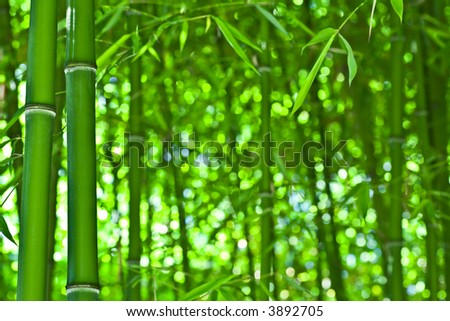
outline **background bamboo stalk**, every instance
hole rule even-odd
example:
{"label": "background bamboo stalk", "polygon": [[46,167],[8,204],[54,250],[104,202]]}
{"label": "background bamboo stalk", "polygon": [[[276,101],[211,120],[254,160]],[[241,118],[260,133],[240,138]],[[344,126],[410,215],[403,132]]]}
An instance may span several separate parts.
{"label": "background bamboo stalk", "polygon": [[403,119],[403,94],[404,90],[403,86],[404,82],[403,65],[403,35],[401,31],[402,28],[398,20],[396,30],[392,39],[392,65],[391,69],[392,95],[391,113],[389,114],[391,131],[389,140],[391,163],[392,168],[391,171],[390,191],[391,199],[389,226],[389,245],[388,276],[389,294],[392,300],[404,300],[403,275],[401,257],[401,250],[403,246],[402,223],[403,206],[402,189],[403,181],[402,172],[404,159],[402,149],[403,141],[403,131],[402,127]]}
{"label": "background bamboo stalk", "polygon": [[[140,128],[140,120],[142,116],[141,69],[141,60],[137,59],[130,63],[130,82],[131,86],[130,107],[129,130],[130,134],[128,143],[129,159],[130,159],[129,170],[129,243],[128,267],[129,267],[127,287],[127,300],[140,300],[141,295],[140,261],[142,253],[142,248],[140,215],[141,189],[143,172],[141,159],[143,156],[144,150],[143,146],[144,140]],[[139,42],[138,30],[139,24],[139,17],[136,12],[130,11],[128,19],[128,26],[129,32],[133,34],[132,39],[132,46],[138,46]]]}
{"label": "background bamboo stalk", "polygon": [[17,300],[45,300],[47,285],[47,259],[49,216],[49,203],[52,150],[53,125],[55,114],[55,83],[56,47],[57,1],[53,0],[44,2],[33,0],[31,4],[31,16],[29,36],[26,105],[26,128],[22,207],[20,226],[19,266]]}
{"label": "background bamboo stalk", "polygon": [[67,0],[67,29],[66,66],[67,128],[68,163],[68,268],[67,293],[68,300],[98,300],[99,288],[97,243],[96,166],[95,125],[95,81],[96,75],[95,52],[94,2],[87,0]]}
{"label": "background bamboo stalk", "polygon": [[261,110],[260,142],[262,142],[262,153],[260,159],[261,163],[262,177],[260,185],[261,205],[263,212],[260,219],[261,231],[260,280],[261,292],[260,290],[259,300],[268,300],[270,291],[270,284],[274,284],[273,269],[273,259],[274,237],[272,210],[273,208],[272,194],[270,164],[267,164],[271,159],[271,147],[266,135],[271,135],[271,129],[270,121],[271,115],[271,106],[270,97],[272,89],[271,88],[270,50],[268,46],[269,32],[269,26],[268,21],[264,19],[261,24],[261,37],[263,44],[261,59],[261,96],[262,94]]}
{"label": "background bamboo stalk", "polygon": [[[424,43],[425,70],[426,84],[426,103],[428,114],[428,119],[430,131],[430,144],[433,172],[433,178],[432,183],[434,190],[439,193],[448,194],[450,190],[448,163],[448,154],[447,149],[449,133],[447,115],[448,103],[446,98],[449,73],[447,69],[449,65],[445,57],[435,56],[439,49],[423,31]],[[444,248],[444,259],[445,263],[444,276],[447,292],[450,290],[450,219],[442,219],[442,225]],[[428,1],[423,4],[422,12],[431,16],[440,22],[446,21],[444,13],[444,3],[441,1]],[[443,217],[448,217],[450,210],[450,206],[448,198],[437,198],[436,209]]]}

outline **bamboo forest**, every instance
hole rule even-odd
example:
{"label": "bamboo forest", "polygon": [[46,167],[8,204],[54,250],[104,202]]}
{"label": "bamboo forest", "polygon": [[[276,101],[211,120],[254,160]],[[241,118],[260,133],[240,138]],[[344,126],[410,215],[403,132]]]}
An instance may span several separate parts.
{"label": "bamboo forest", "polygon": [[450,300],[450,223],[449,146],[450,0],[293,0],[275,1],[45,0],[0,0],[0,300],[141,301],[241,301]]}

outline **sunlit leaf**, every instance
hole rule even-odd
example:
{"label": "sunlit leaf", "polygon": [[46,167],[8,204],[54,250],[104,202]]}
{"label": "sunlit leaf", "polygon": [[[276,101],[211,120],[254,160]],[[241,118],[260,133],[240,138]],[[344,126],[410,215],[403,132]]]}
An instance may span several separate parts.
{"label": "sunlit leaf", "polygon": [[260,74],[258,71],[245,54],[230,29],[226,23],[217,17],[213,17],[219,28],[227,41],[230,45],[235,51],[242,60],[254,71],[258,74]]}
{"label": "sunlit leaf", "polygon": [[185,20],[182,24],[182,29],[179,35],[180,48],[180,52],[182,52],[184,48],[188,37],[189,27],[189,23],[186,21]]}
{"label": "sunlit leaf", "polygon": [[349,75],[349,84],[350,86],[357,73],[357,65],[352,48],[348,41],[340,34],[339,35],[341,44],[346,51],[347,53],[347,60]]}
{"label": "sunlit leaf", "polygon": [[211,24],[211,19],[209,15],[207,18],[206,16],[206,20],[205,33],[207,33],[210,28]]}
{"label": "sunlit leaf", "polygon": [[292,112],[291,111],[291,116],[302,106],[311,87],[313,82],[316,77],[319,70],[335,38],[336,33],[330,37],[327,43],[320,54],[313,67],[309,73],[307,77],[303,83],[297,95]]}
{"label": "sunlit leaf", "polygon": [[302,55],[304,50],[304,49],[310,46],[321,43],[327,41],[331,38],[333,37],[333,40],[337,32],[337,30],[332,28],[326,28],[317,33],[302,49]]}
{"label": "sunlit leaf", "polygon": [[0,233],[1,233],[9,240],[13,243],[17,245],[17,244],[14,239],[11,233],[3,216],[0,213]]}
{"label": "sunlit leaf", "polygon": [[401,22],[403,19],[403,9],[404,7],[403,0],[391,0],[391,4],[394,10],[400,19]]}
{"label": "sunlit leaf", "polygon": [[159,62],[161,62],[161,60],[156,50],[152,47],[148,47],[148,50],[151,56],[152,56]]}
{"label": "sunlit leaf", "polygon": [[262,52],[261,48],[260,48],[255,44],[246,36],[240,31],[236,28],[230,24],[222,20],[221,19],[222,22],[232,34],[236,39],[247,45],[257,51]]}
{"label": "sunlit leaf", "polygon": [[131,34],[125,34],[120,38],[106,50],[103,53],[97,60],[97,66],[99,70],[106,68],[106,67],[110,61],[111,57],[122,47],[125,45],[126,41],[130,38]]}
{"label": "sunlit leaf", "polygon": [[227,276],[216,279],[203,284],[193,289],[185,294],[181,296],[180,300],[183,301],[189,301],[197,299],[202,296],[211,291],[219,289],[222,286],[232,280],[236,276],[232,275],[231,276]]}
{"label": "sunlit leaf", "polygon": [[260,6],[258,4],[256,7],[261,13],[271,24],[275,26],[276,30],[277,29],[283,34],[290,39],[292,38],[291,36],[286,30],[274,16],[269,12]]}
{"label": "sunlit leaf", "polygon": [[373,19],[374,15],[377,2],[377,0],[373,0],[373,4],[372,6],[370,18],[369,33],[368,40],[370,41],[372,31],[373,23]]}

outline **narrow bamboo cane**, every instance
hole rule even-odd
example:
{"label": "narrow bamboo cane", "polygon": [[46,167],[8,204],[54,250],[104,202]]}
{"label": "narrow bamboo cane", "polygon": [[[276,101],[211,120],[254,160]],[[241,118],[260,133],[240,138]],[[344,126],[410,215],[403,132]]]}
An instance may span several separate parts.
{"label": "narrow bamboo cane", "polygon": [[49,195],[51,170],[53,125],[55,114],[55,86],[56,46],[57,0],[40,1],[32,0],[31,5],[28,57],[27,89],[26,94],[26,129],[23,184],[19,244],[19,266],[17,296],[17,300],[45,300],[47,283],[47,257],[49,210]]}
{"label": "narrow bamboo cane", "polygon": [[[141,291],[140,262],[142,251],[140,212],[141,190],[143,171],[142,165],[140,159],[144,151],[143,147],[144,139],[140,129],[140,120],[142,116],[142,102],[141,83],[140,79],[141,75],[141,59],[135,61],[130,63],[130,78],[131,90],[130,107],[129,130],[130,134],[129,139],[129,159],[130,157],[129,180],[129,246],[128,265],[129,269],[127,287],[127,299],[135,301],[141,299]],[[128,18],[128,28],[130,33],[136,33],[139,25],[139,17],[136,13],[131,12]],[[133,39],[138,38],[134,36]]]}
{"label": "narrow bamboo cane", "polygon": [[398,25],[392,41],[392,73],[391,77],[392,85],[392,100],[390,116],[390,136],[389,140],[391,163],[392,168],[391,171],[392,177],[390,183],[391,209],[389,228],[389,248],[388,271],[388,295],[393,300],[403,300],[405,296],[403,284],[403,276],[401,260],[401,250],[403,245],[402,226],[402,214],[403,210],[402,201],[402,178],[403,158],[402,145],[404,140],[402,127],[403,103],[403,94],[404,90],[403,85],[403,36],[401,31],[402,27]]}
{"label": "narrow bamboo cane", "polygon": [[[423,183],[428,195],[431,190],[431,183],[429,170],[431,150],[429,144],[430,140],[429,135],[428,118],[426,95],[426,84],[424,71],[423,46],[422,38],[420,32],[416,32],[415,37],[417,52],[416,51],[415,61],[417,84],[418,89],[417,94],[417,121],[419,142],[424,160],[422,175]],[[437,256],[438,246],[437,242],[438,238],[437,223],[433,204],[431,201],[424,207],[424,220],[427,230],[426,242],[427,256],[427,269],[426,273],[427,287],[430,292],[430,300],[438,300],[437,296],[439,287],[439,266],[437,260]]]}
{"label": "narrow bamboo cane", "polygon": [[261,226],[261,245],[260,262],[261,266],[260,271],[261,283],[260,285],[264,288],[260,290],[259,300],[268,300],[269,297],[267,292],[270,292],[270,283],[274,284],[273,269],[273,255],[274,237],[272,213],[273,204],[271,184],[272,181],[270,169],[271,151],[270,141],[267,140],[267,136],[271,131],[270,121],[271,115],[271,108],[270,97],[271,93],[270,70],[270,51],[267,46],[267,42],[269,37],[269,27],[268,20],[263,19],[261,29],[262,33],[261,35],[264,45],[263,52],[261,56],[261,93],[262,97],[261,106],[261,116],[260,139],[262,146],[261,164],[262,176],[260,185],[261,203],[263,211],[260,222]]}
{"label": "narrow bamboo cane", "polygon": [[95,53],[94,2],[89,0],[67,0],[67,32],[66,63],[67,131],[68,159],[68,265],[67,296],[68,300],[97,300],[99,291],[97,240],[96,201],[96,158],[95,135],[95,80],[96,74]]}
{"label": "narrow bamboo cane", "polygon": [[[436,55],[436,52],[443,50],[436,45],[424,31],[423,33],[424,53],[425,61],[429,61],[434,60],[433,64],[429,63],[425,64],[426,92],[426,96],[428,117],[430,132],[430,150],[433,161],[432,189],[440,193],[447,194],[450,192],[448,161],[448,150],[447,152],[449,134],[448,121],[448,103],[446,97],[448,91],[447,86],[449,74],[448,69],[448,63],[445,55]],[[448,294],[450,291],[450,220],[442,219],[442,225],[444,248],[444,277]],[[446,21],[444,10],[445,2],[439,1],[426,1],[423,5],[423,13],[443,23]],[[435,207],[437,211],[441,212],[443,217],[448,217],[450,214],[450,204],[447,198],[442,198],[435,201]],[[447,300],[450,300],[450,296],[447,294]]]}

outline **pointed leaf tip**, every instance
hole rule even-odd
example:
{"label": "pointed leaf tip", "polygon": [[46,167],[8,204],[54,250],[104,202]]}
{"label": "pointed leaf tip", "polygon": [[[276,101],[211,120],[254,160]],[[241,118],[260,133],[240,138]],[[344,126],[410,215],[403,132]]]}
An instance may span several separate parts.
{"label": "pointed leaf tip", "polygon": [[352,48],[348,41],[340,34],[339,35],[341,44],[343,48],[347,53],[347,60],[349,75],[349,86],[351,86],[351,84],[356,75],[357,71],[357,65]]}
{"label": "pointed leaf tip", "polygon": [[18,245],[17,244],[14,239],[11,233],[3,216],[0,213],[0,233],[1,233],[9,240],[16,245]]}
{"label": "pointed leaf tip", "polygon": [[391,0],[391,4],[394,10],[400,19],[401,23],[403,19],[403,13],[404,7],[403,0]]}

